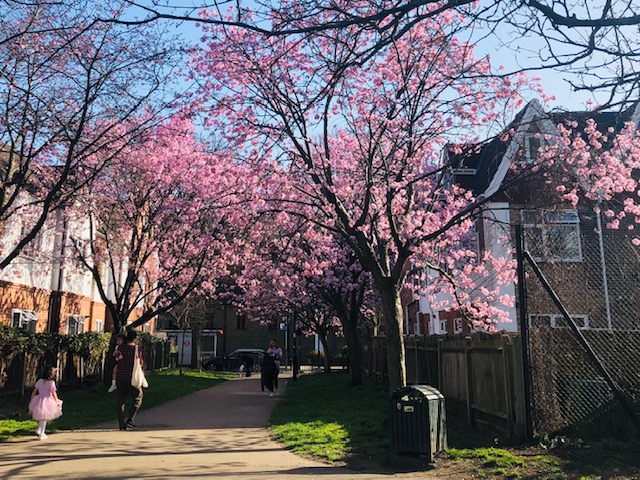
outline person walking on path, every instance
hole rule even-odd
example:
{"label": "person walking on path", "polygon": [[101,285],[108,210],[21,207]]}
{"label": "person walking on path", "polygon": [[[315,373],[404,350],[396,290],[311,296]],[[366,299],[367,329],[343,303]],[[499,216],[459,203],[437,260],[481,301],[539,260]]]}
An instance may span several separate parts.
{"label": "person walking on path", "polygon": [[171,338],[170,347],[170,368],[173,369],[177,368],[178,362],[179,352],[179,348],[177,344],[177,340],[176,336]]}
{"label": "person walking on path", "polygon": [[281,359],[283,355],[283,351],[278,345],[276,340],[272,340],[267,351],[267,355],[273,358],[275,365],[272,375],[273,375],[273,379],[274,395],[278,396],[278,377],[281,363]]}
{"label": "person walking on path", "polygon": [[[142,404],[143,398],[143,392],[141,387],[139,388],[132,386],[132,377],[136,352],[137,351],[141,366],[142,364],[142,353],[136,343],[136,331],[131,329],[127,333],[127,343],[119,348],[122,357],[118,363],[116,380],[117,394],[117,409],[119,425],[120,430],[124,430],[138,427],[134,424],[135,417]],[[133,401],[129,408],[126,422],[124,416],[127,397],[131,397]]]}
{"label": "person walking on path", "polygon": [[45,366],[41,376],[35,384],[28,407],[33,419],[39,422],[36,434],[40,440],[44,440],[48,437],[45,432],[47,422],[59,418],[62,414],[62,400],[58,399],[55,379],[58,370],[50,366]]}

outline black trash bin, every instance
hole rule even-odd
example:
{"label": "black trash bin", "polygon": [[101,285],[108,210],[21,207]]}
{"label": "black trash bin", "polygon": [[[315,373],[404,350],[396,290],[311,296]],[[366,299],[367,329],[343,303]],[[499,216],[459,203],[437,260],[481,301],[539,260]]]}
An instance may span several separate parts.
{"label": "black trash bin", "polygon": [[445,404],[445,398],[436,388],[426,385],[414,385],[399,389],[392,394],[390,420],[393,453],[408,453],[427,456],[432,462],[436,453],[446,450],[447,444]]}

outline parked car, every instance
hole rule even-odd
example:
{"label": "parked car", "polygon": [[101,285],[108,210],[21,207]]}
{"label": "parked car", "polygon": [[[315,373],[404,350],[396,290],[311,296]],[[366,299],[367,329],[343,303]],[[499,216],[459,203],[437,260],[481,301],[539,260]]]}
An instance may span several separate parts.
{"label": "parked car", "polygon": [[252,371],[256,372],[260,370],[265,353],[265,351],[260,349],[238,349],[223,357],[216,357],[203,361],[202,365],[205,370],[228,371],[239,371],[240,367],[243,363]]}

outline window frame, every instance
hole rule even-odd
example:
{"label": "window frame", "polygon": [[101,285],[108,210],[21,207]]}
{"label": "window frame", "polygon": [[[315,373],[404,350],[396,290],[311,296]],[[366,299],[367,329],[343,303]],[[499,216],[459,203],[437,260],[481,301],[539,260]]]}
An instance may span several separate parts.
{"label": "window frame", "polygon": [[236,316],[236,330],[247,330],[247,319],[246,314],[242,313],[237,313]]}
{"label": "window frame", "polygon": [[461,317],[456,317],[454,320],[454,334],[459,334],[463,333],[463,318]]}
{"label": "window frame", "polygon": [[[36,334],[37,328],[38,315],[36,310],[32,310],[16,308],[13,308],[11,315],[12,327]],[[20,315],[17,326],[16,324],[15,315]]]}
{"label": "window frame", "polygon": [[448,322],[446,318],[444,319],[439,319],[439,326],[440,334],[448,334]]}
{"label": "window frame", "polygon": [[[67,334],[79,334],[84,333],[85,322],[87,318],[87,316],[80,314],[67,314],[66,319],[67,322],[66,325]],[[71,331],[71,323],[72,319],[74,323],[74,331]],[[80,326],[80,329],[77,327]]]}
{"label": "window frame", "polygon": [[[36,234],[34,238],[25,245],[20,252],[20,255],[26,258],[31,259],[37,259],[41,252],[43,248],[44,242],[44,235],[43,231],[45,227],[43,226]],[[29,233],[31,229],[27,227],[27,224],[23,222],[20,229],[21,230],[20,235],[22,239]]]}
{"label": "window frame", "polygon": [[[525,163],[529,165],[537,161],[540,157],[540,149],[543,149],[545,146],[545,142],[544,135],[540,132],[536,132],[531,134],[527,134],[524,139]],[[538,145],[532,145],[532,140],[536,141]],[[532,148],[535,148],[535,155],[532,155]]]}
{"label": "window frame", "polygon": [[[559,314],[529,314],[528,319],[530,328],[533,327],[533,323],[534,317],[549,317],[549,328],[571,328],[567,325],[561,324],[558,323],[560,322],[564,323],[564,319],[563,315]],[[586,314],[572,314],[571,316],[578,325],[579,330],[586,330],[590,329],[589,316]]]}
{"label": "window frame", "polygon": [[[549,210],[539,209],[520,209],[520,218],[522,226],[524,230],[524,238],[525,248],[528,248],[529,237],[535,229],[541,231],[538,239],[542,248],[544,256],[534,256],[535,260],[541,262],[579,263],[583,261],[583,256],[580,225],[580,216],[576,209]],[[551,231],[559,226],[564,227],[573,227],[575,231],[575,237],[577,241],[577,255],[574,257],[567,257],[558,255],[553,250],[553,245],[551,240]],[[529,214],[533,214],[537,223],[533,223],[525,217]],[[562,216],[572,216],[572,220],[564,220]]]}

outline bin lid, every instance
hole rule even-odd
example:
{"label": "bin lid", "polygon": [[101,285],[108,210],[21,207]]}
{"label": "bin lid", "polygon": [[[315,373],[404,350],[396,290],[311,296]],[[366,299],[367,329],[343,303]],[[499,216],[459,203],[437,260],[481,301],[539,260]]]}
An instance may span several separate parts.
{"label": "bin lid", "polygon": [[429,385],[411,385],[409,386],[403,387],[397,390],[392,394],[392,398],[397,399],[407,396],[410,398],[425,398],[428,400],[438,400],[445,399],[441,392],[434,387]]}

